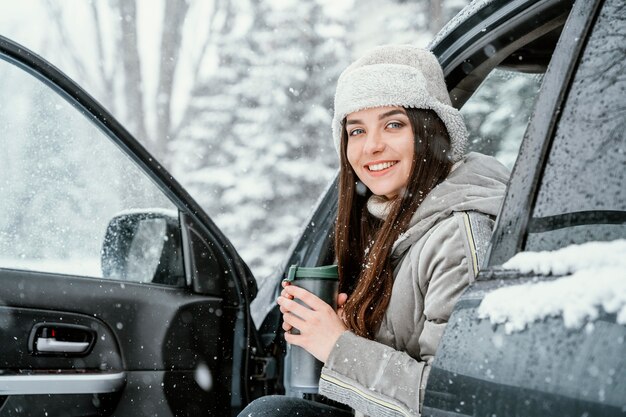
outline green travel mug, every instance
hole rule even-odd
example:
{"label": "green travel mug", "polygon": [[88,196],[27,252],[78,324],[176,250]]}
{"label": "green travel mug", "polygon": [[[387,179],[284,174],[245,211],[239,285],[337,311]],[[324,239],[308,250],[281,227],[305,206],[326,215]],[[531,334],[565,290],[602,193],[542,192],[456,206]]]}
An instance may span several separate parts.
{"label": "green travel mug", "polygon": [[[285,383],[286,395],[302,398],[306,394],[317,394],[321,369],[323,364],[301,347],[288,344],[287,354],[285,358]],[[292,265],[285,280],[314,294],[335,309],[337,308],[336,301],[339,275],[337,265],[331,265],[316,267],[300,267]],[[307,307],[305,303],[298,299],[294,300]],[[298,330],[294,329],[290,332],[298,335]]]}

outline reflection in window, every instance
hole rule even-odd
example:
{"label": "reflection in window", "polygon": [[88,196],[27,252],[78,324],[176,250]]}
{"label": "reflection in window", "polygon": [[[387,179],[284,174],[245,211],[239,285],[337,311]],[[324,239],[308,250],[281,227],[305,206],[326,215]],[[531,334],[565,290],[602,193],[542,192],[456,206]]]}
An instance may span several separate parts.
{"label": "reflection in window", "polygon": [[140,282],[151,282],[157,270],[166,238],[166,223],[164,219],[147,219],[139,223],[129,250],[127,262],[128,267],[127,274],[127,279]]}

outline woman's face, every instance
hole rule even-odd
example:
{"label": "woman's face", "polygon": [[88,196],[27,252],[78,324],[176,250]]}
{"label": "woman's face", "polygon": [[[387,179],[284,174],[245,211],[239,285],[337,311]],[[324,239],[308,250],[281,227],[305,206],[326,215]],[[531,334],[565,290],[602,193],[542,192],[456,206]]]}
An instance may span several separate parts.
{"label": "woman's face", "polygon": [[402,107],[389,106],[367,109],[347,114],[345,127],[348,139],[347,146],[347,157],[350,164],[359,178],[374,194],[391,198],[396,196],[406,187],[411,170],[414,152],[414,134],[406,112]]}

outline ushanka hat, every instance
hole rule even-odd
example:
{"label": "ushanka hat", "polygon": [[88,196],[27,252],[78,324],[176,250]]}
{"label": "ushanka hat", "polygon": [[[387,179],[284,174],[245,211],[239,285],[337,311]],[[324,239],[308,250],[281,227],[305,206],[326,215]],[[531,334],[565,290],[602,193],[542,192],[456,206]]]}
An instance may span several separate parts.
{"label": "ushanka hat", "polygon": [[347,115],[353,112],[369,108],[388,106],[398,106],[410,108],[429,109],[435,111],[447,128],[451,141],[451,153],[450,158],[454,163],[464,157],[468,134],[461,113],[452,106],[445,83],[442,69],[435,56],[429,51],[410,45],[387,45],[375,48],[346,68],[340,76],[337,85],[334,106],[334,115],[332,123],[333,137],[336,148],[339,152],[342,122]]}

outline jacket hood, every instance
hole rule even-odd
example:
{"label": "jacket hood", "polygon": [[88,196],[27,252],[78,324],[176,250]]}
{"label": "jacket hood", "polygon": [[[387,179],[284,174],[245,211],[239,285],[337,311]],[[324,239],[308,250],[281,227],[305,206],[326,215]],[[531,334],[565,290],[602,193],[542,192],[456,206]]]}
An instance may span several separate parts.
{"label": "jacket hood", "polygon": [[450,217],[454,212],[469,211],[475,211],[495,217],[499,211],[506,188],[509,175],[509,170],[493,157],[473,152],[468,154],[461,160],[454,164],[448,177],[428,194],[413,216],[407,230],[399,236],[392,249],[392,257],[396,258],[402,256],[410,246],[421,238],[425,233],[439,222]]}

